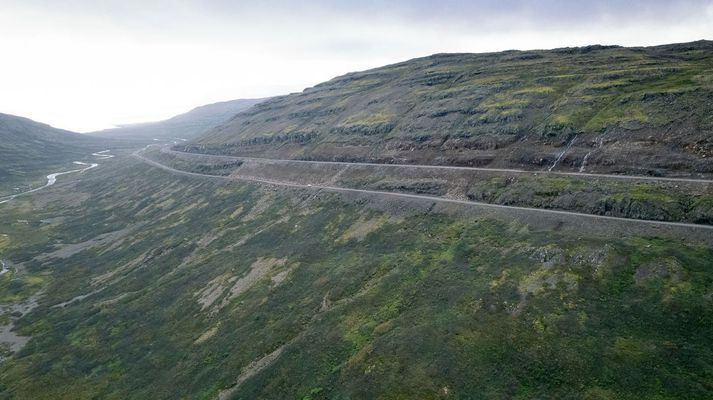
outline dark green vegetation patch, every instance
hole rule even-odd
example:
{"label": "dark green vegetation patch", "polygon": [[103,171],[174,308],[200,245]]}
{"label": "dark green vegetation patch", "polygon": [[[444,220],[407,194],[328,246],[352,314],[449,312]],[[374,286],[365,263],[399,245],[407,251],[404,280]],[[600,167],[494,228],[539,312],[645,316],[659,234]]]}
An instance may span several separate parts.
{"label": "dark green vegetation patch", "polygon": [[24,399],[128,398],[137,399],[213,398],[239,381],[232,395],[240,399],[401,399],[424,398],[483,399],[515,398],[664,399],[713,397],[713,270],[713,249],[649,237],[597,238],[563,232],[539,231],[522,223],[413,210],[390,213],[314,191],[277,191],[252,185],[228,184],[171,175],[156,169],[131,163],[124,167],[100,170],[78,182],[51,189],[44,196],[7,203],[0,210],[0,258],[13,261],[19,270],[0,276],[0,298],[3,302],[22,303],[43,287],[38,308],[16,322],[18,332],[33,338],[20,352],[0,364],[0,397]]}

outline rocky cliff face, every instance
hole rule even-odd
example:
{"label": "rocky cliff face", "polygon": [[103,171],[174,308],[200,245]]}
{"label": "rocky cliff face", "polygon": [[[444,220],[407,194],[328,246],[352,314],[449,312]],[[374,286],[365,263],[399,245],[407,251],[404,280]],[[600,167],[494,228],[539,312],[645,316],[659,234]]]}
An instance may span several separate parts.
{"label": "rocky cliff face", "polygon": [[241,113],[186,146],[188,151],[224,154],[306,159],[491,166],[517,166],[522,168],[677,175],[713,174],[713,42],[701,42],[644,48],[629,48],[596,46],[539,51],[513,51],[484,54],[442,54],[342,76],[295,94],[275,98]]}

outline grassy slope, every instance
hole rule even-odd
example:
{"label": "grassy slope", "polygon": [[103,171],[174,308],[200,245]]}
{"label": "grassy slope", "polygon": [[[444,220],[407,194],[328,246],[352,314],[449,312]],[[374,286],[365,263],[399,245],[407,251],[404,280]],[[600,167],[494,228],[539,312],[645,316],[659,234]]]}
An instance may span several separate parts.
{"label": "grassy slope", "polygon": [[191,150],[229,154],[259,154],[277,157],[368,160],[386,162],[431,162],[447,164],[542,167],[551,165],[568,142],[578,136],[568,155],[561,160],[560,167],[576,169],[586,160],[589,169],[625,172],[652,173],[688,172],[711,173],[713,118],[713,43],[703,42],[645,48],[603,48],[599,47],[481,54],[442,54],[342,76],[295,94],[275,98],[239,115],[231,121],[195,140]]}
{"label": "grassy slope", "polygon": [[[533,229],[523,224],[473,216],[446,215],[418,209],[387,213],[360,201],[347,203],[327,194],[277,191],[239,184],[229,185],[174,176],[140,165],[99,169],[76,184],[54,188],[41,197],[20,200],[0,209],[2,223],[0,257],[25,264],[26,275],[0,277],[0,299],[20,301],[45,283],[46,289],[39,308],[19,322],[21,332],[34,335],[28,347],[0,366],[0,397],[24,399],[133,398],[210,398],[236,381],[243,367],[286,344],[280,358],[237,390],[236,398],[314,399],[505,398],[671,399],[712,397],[713,369],[712,250],[680,242],[634,236],[602,238]],[[285,259],[257,283],[213,313],[201,309],[198,294],[217,278],[242,277],[260,259]],[[76,243],[130,226],[135,232],[67,257],[43,261],[33,258],[52,249],[54,243]],[[105,290],[61,310],[47,307],[104,286]],[[93,279],[113,270],[120,271],[104,283],[92,286]],[[288,270],[285,281],[278,285],[270,278]]]}
{"label": "grassy slope", "polygon": [[106,149],[108,145],[116,147],[117,143],[88,137],[72,132],[53,128],[47,125],[19,117],[4,114],[0,114],[0,196],[13,193],[13,186],[19,186],[23,188],[38,186],[46,182],[45,175],[54,172],[77,168],[70,163],[75,160],[85,161],[92,160],[90,153]]}

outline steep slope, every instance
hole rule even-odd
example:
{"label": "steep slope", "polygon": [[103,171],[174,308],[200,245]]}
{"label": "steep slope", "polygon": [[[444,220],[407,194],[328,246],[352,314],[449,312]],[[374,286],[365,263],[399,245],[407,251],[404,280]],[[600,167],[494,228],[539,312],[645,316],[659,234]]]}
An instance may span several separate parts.
{"label": "steep slope", "polygon": [[38,179],[43,179],[50,169],[65,163],[88,156],[91,152],[99,150],[103,147],[114,143],[103,139],[93,138],[72,132],[54,128],[48,125],[25,118],[0,113],[0,194],[7,193],[10,186],[17,185],[28,186]]}
{"label": "steep slope", "polygon": [[713,174],[713,41],[642,48],[629,48],[596,46],[538,51],[512,51],[484,54],[440,54],[362,72],[350,73],[295,94],[274,98],[240,114],[191,143],[186,149],[195,152],[284,158],[490,166],[674,175]]}
{"label": "steep slope", "polygon": [[712,398],[713,320],[711,293],[713,252],[710,235],[701,235],[707,242],[663,229],[639,231],[636,224],[585,223],[576,220],[495,214],[466,208],[370,196],[342,196],[330,192],[224,182],[174,174],[116,157],[112,168],[98,168],[94,173],[0,207],[0,253],[9,270],[0,276],[0,327],[11,321],[19,338],[13,348],[0,348],[0,399],[218,399],[329,399],[546,398],[571,399]]}
{"label": "steep slope", "polygon": [[90,133],[90,135],[118,138],[149,139],[158,138],[162,139],[173,138],[181,138],[186,139],[195,137],[226,121],[234,115],[251,107],[266,99],[239,99],[230,101],[214,103],[198,107],[164,121],[127,125],[116,128]]}

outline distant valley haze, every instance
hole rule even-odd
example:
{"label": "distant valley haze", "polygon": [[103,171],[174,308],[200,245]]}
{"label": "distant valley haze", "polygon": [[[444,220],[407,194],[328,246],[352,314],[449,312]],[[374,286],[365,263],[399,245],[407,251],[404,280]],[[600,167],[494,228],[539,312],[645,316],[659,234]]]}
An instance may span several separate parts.
{"label": "distant valley haze", "polygon": [[319,1],[301,2],[279,1],[215,1],[161,0],[149,2],[133,0],[88,1],[0,0],[0,46],[5,53],[0,68],[0,112],[27,117],[59,128],[80,132],[90,132],[126,124],[162,120],[204,104],[236,99],[269,97],[294,92],[349,72],[363,70],[418,57],[447,52],[485,52],[515,49],[521,50],[602,44],[644,46],[713,38],[713,0],[667,1],[601,1],[593,2],[550,0],[534,2],[521,1]]}

